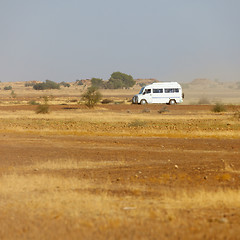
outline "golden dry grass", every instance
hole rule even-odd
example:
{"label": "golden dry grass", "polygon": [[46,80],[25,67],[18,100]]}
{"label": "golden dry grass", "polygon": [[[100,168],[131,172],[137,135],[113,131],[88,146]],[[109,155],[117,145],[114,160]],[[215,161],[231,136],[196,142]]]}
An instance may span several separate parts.
{"label": "golden dry grass", "polygon": [[[105,193],[96,195],[88,192],[80,192],[84,190],[96,189],[100,187],[105,189],[112,190],[113,186],[110,182],[103,185],[90,180],[84,180],[69,176],[65,178],[61,177],[51,176],[51,174],[40,174],[22,173],[18,170],[13,174],[4,175],[0,177],[1,186],[0,191],[1,200],[1,207],[7,211],[15,209],[16,211],[28,207],[28,213],[34,214],[34,211],[39,211],[50,212],[55,211],[65,215],[73,215],[79,213],[90,214],[94,212],[94,214],[111,215],[126,207],[130,206],[134,208],[135,214],[144,215],[149,210],[150,202],[160,210],[167,209],[175,210],[184,209],[225,208],[240,208],[240,192],[236,189],[229,189],[225,190],[221,189],[214,191],[208,191],[203,189],[199,189],[195,191],[179,191],[168,189],[162,190],[160,197],[141,198],[146,190],[146,188],[130,182],[124,186],[124,189],[141,192],[140,197],[136,196],[127,198],[122,201],[117,196],[110,196]],[[80,165],[73,164],[73,161],[65,161],[64,165],[49,161],[42,164],[36,164],[26,169],[45,169],[50,170],[69,169],[77,167],[89,169],[89,162]],[[90,166],[96,169],[98,164]],[[100,163],[101,167],[106,163]],[[66,201],[68,204],[65,206]]]}
{"label": "golden dry grass", "polygon": [[0,112],[1,116],[0,121],[1,122],[0,131],[37,133],[46,134],[93,135],[116,136],[142,136],[185,137],[232,138],[240,138],[240,123],[238,119],[234,119],[234,112],[228,112],[228,114],[218,114],[207,112],[203,112],[198,115],[194,114],[180,115],[161,115],[155,113],[151,114],[114,112],[103,109],[87,110],[80,110],[62,111],[52,112],[49,114],[36,114],[32,111],[25,111],[21,110],[13,112],[7,111]]}
{"label": "golden dry grass", "polygon": [[[64,156],[58,159],[44,159],[22,165],[6,164],[1,166],[0,187],[0,220],[2,224],[0,231],[0,239],[47,239],[84,239],[113,239],[155,239],[159,237],[163,239],[188,239],[188,232],[199,239],[203,238],[203,229],[211,229],[213,222],[220,223],[231,220],[222,219],[223,213],[231,213],[230,219],[240,209],[240,192],[237,186],[224,188],[225,183],[233,184],[239,173],[238,168],[230,166],[231,159],[222,163],[219,158],[219,171],[212,176],[213,183],[218,182],[220,187],[206,186],[204,175],[194,176],[189,176],[187,172],[174,172],[175,168],[169,172],[159,175],[139,178],[136,174],[126,178],[111,179],[107,177],[101,180],[93,176],[91,172],[114,170],[131,168],[135,163],[138,168],[138,159],[130,163],[125,161],[124,157],[110,160],[103,159],[96,161],[80,154],[79,159]],[[164,137],[185,139],[200,138],[240,139],[240,121],[234,117],[234,111],[221,114],[216,114],[209,111],[193,112],[186,112],[182,114],[159,114],[155,111],[144,115],[141,110],[130,113],[125,111],[111,111],[101,105],[92,110],[82,109],[61,110],[44,115],[38,115],[33,111],[20,110],[0,112],[0,132],[4,134],[11,133],[22,133],[29,136],[29,134],[70,136],[95,136]],[[220,150],[174,149],[159,149],[159,154],[170,154],[173,150],[176,154],[183,153],[195,153],[210,158],[215,154],[222,155],[227,158],[227,150]],[[233,221],[226,226],[233,229],[230,233],[221,226],[208,235],[209,239],[214,239],[218,233],[224,230],[223,238],[235,239],[238,230],[237,221]],[[69,102],[78,89],[71,88],[71,93],[65,89],[60,93],[69,94],[69,97],[51,99],[51,104],[59,104]],[[106,152],[112,149],[112,145],[104,146],[105,142],[98,142],[82,148],[104,148]],[[193,178],[198,187],[180,187],[173,181],[182,182],[191,185]],[[16,87],[16,94],[25,96],[28,92],[39,97],[42,93],[36,93],[26,89],[24,93]],[[128,149],[133,149],[137,152],[143,146],[128,145]],[[83,171],[91,175],[84,178],[75,173]],[[5,101],[2,105],[12,105],[14,100]],[[143,168],[154,168],[155,165],[148,166],[147,160]],[[183,237],[175,236],[175,232],[183,232]],[[105,91],[106,95],[112,96],[117,93]],[[61,148],[66,143],[61,141],[57,147]],[[233,156],[237,157],[238,151],[235,147]],[[122,145],[118,145],[117,151],[122,152]],[[57,90],[50,93],[57,96]],[[9,97],[4,91],[4,97]],[[25,141],[34,141],[26,138]]]}
{"label": "golden dry grass", "polygon": [[[207,208],[218,210],[223,209],[231,209],[240,207],[240,194],[239,190],[227,189],[228,190],[221,189],[214,191],[209,191],[202,189],[197,189],[193,191],[170,189],[161,190],[161,195],[153,197],[144,197],[145,188],[131,182],[125,185],[123,189],[137,192],[135,196],[121,197],[108,195],[106,192],[95,194],[90,191],[101,188],[112,191],[114,186],[110,182],[103,185],[90,180],[84,180],[75,178],[70,176],[66,178],[53,176],[50,174],[44,174],[34,175],[30,173],[26,174],[17,171],[13,174],[4,175],[0,177],[0,196],[1,200],[0,202],[1,214],[24,214],[31,218],[42,216],[48,218],[72,218],[73,221],[78,221],[79,216],[87,222],[91,221],[93,215],[108,222],[117,217],[119,224],[123,224],[129,221],[128,218],[141,218],[143,222],[147,221],[152,218],[158,218],[164,220],[171,215],[172,221],[179,221],[179,210],[193,210],[201,211]],[[64,165],[55,166],[55,162],[43,164],[38,164],[33,167],[54,169],[75,167],[71,160],[68,165],[67,160]],[[84,167],[89,168],[88,163]]]}

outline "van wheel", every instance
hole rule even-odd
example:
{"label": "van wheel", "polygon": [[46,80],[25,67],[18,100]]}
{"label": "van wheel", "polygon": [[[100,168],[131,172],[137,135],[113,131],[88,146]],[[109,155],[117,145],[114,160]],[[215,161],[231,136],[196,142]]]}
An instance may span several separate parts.
{"label": "van wheel", "polygon": [[172,98],[169,102],[169,105],[175,105],[176,103],[177,102],[173,99]]}
{"label": "van wheel", "polygon": [[144,99],[140,101],[141,106],[142,105],[147,104],[147,101]]}

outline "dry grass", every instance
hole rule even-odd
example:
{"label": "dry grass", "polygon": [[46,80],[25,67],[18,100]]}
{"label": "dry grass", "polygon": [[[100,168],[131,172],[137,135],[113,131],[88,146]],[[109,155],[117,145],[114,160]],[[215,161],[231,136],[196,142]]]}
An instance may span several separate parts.
{"label": "dry grass", "polygon": [[[87,215],[93,213],[96,215],[110,215],[119,214],[119,211],[125,207],[129,206],[133,207],[136,215],[145,215],[150,209],[153,204],[157,209],[162,210],[197,209],[212,208],[216,209],[223,208],[240,208],[240,194],[239,190],[235,190],[229,189],[225,190],[221,189],[216,191],[207,191],[203,189],[193,191],[178,191],[169,189],[161,190],[159,197],[144,197],[145,188],[130,182],[123,187],[126,189],[138,192],[138,196],[125,198],[124,200],[116,196],[111,196],[105,193],[99,194],[90,193],[84,190],[96,189],[100,187],[109,190],[113,190],[114,186],[110,182],[103,185],[90,180],[84,180],[73,177],[69,177],[65,178],[61,177],[51,176],[51,174],[41,174],[37,175],[31,174],[23,174],[15,172],[14,174],[4,175],[0,178],[1,186],[0,192],[1,202],[1,208],[7,211],[15,209],[17,211],[28,207],[28,214],[36,214],[35,211],[42,212],[44,208],[44,214],[49,213],[53,211],[58,212],[64,215],[76,216],[81,213]],[[69,169],[76,166],[71,163],[63,165],[55,165],[55,162],[44,164],[38,164],[31,167],[33,168],[46,169],[50,170]],[[89,166],[87,162],[84,167],[88,170]],[[84,164],[79,167],[83,168]]]}
{"label": "dry grass", "polygon": [[31,165],[29,169],[35,169],[42,170],[46,169],[48,170],[75,169],[93,169],[107,167],[123,166],[125,163],[126,162],[118,161],[77,161],[73,159],[60,159],[57,161],[50,161],[50,160],[42,162],[36,163],[33,165]]}
{"label": "dry grass", "polygon": [[[205,239],[204,230],[208,235],[208,239],[215,239],[217,234],[222,232],[222,239],[235,239],[239,230],[237,214],[240,207],[240,192],[236,181],[240,170],[236,160],[239,153],[235,146],[233,155],[236,167],[231,165],[231,159],[217,163],[211,160],[211,156],[216,155],[228,158],[227,150],[212,149],[156,148],[152,149],[160,154],[159,161],[165,161],[162,166],[167,165],[164,172],[155,173],[153,177],[149,171],[147,176],[140,174],[138,168],[141,160],[141,171],[148,171],[156,166],[158,160],[151,165],[144,161],[137,153],[147,155],[148,149],[138,151],[146,146],[131,143],[125,146],[123,142],[117,144],[99,140],[93,143],[89,141],[80,149],[84,152],[88,148],[95,151],[95,155],[89,158],[80,154],[75,158],[64,156],[54,159],[44,159],[32,161],[29,156],[28,162],[22,159],[17,166],[13,158],[11,163],[5,162],[0,169],[0,239],[141,239],[186,239],[190,238]],[[47,115],[37,115],[34,111],[18,110],[0,112],[0,132],[6,134],[10,132],[14,133],[52,135],[68,135],[66,141],[71,135],[104,136],[120,136],[190,138],[213,138],[240,139],[240,122],[234,115],[234,109],[222,114],[217,114],[210,111],[192,112],[186,110],[183,114],[177,111],[159,115],[157,110],[146,114],[142,114],[142,109],[127,112],[126,110],[112,111],[100,104],[95,110],[77,109],[71,109],[52,112]],[[30,97],[40,103],[44,102],[43,96],[50,96],[48,104],[76,104],[76,100],[85,89],[79,86],[42,92],[23,87],[23,83],[15,83],[13,87],[14,91],[17,95],[17,99],[11,99],[10,92],[1,91],[2,106],[28,104]],[[185,166],[185,171],[190,171],[191,175],[181,169],[186,162],[178,160],[179,169],[174,168],[175,162],[162,160],[161,155],[171,155],[171,151],[187,158],[194,152],[198,156],[203,156],[196,165]],[[103,95],[117,101],[125,101],[137,92],[135,88],[130,90],[102,90]],[[113,155],[107,159],[99,158],[97,153],[102,147],[108,155],[115,146],[115,152],[119,154],[124,150],[137,157],[129,162],[123,156]],[[25,137],[15,149],[20,156],[26,156],[17,149],[20,145],[24,150],[24,145],[36,147],[42,143],[42,138],[37,138],[35,144],[27,144],[35,139]],[[227,101],[239,102],[237,92],[232,90],[232,96],[222,88],[221,96]],[[195,93],[200,90],[196,88],[185,92],[188,101],[200,98]],[[195,170],[207,159],[216,167],[210,168],[207,161],[203,170]],[[64,151],[72,156],[68,151],[68,143],[59,141],[57,150],[66,144]],[[46,147],[51,152],[51,142],[42,144]],[[4,137],[3,141],[11,141],[11,137]],[[211,96],[211,102],[220,96]],[[228,221],[222,216],[229,213]],[[79,146],[70,147],[74,151]],[[120,168],[122,175],[118,177]],[[111,178],[107,173],[111,170]],[[175,235],[182,232],[182,236]],[[5,151],[5,157],[9,152]]]}
{"label": "dry grass", "polygon": [[240,122],[233,118],[233,114],[226,114],[202,113],[198,115],[194,114],[180,115],[173,115],[145,114],[137,113],[131,114],[119,112],[112,112],[102,108],[103,109],[91,110],[77,110],[71,111],[66,114],[66,111],[59,111],[50,113],[46,116],[38,114],[38,115],[31,111],[1,112],[0,124],[0,131],[49,134],[90,135],[117,136],[141,136],[184,137],[231,138],[240,138]]}
{"label": "dry grass", "polygon": [[[123,198],[118,196],[108,195],[106,192],[95,194],[90,191],[99,188],[100,184],[92,181],[82,180],[71,177],[66,178],[60,177],[55,177],[48,174],[36,175],[23,175],[17,174],[4,175],[0,178],[1,186],[0,194],[1,202],[0,201],[1,214],[21,214],[26,214],[30,219],[41,216],[45,218],[70,218],[74,221],[78,221],[79,217],[87,222],[91,221],[92,217],[95,216],[108,222],[117,217],[118,221],[120,225],[129,222],[129,217],[136,219],[141,218],[143,222],[147,221],[152,218],[158,218],[165,222],[166,216],[170,216],[174,221],[178,221],[178,215],[180,210],[196,210],[201,211],[207,208],[219,210],[222,209],[231,209],[240,207],[240,194],[239,190],[219,190],[215,191],[197,190],[193,192],[183,191],[177,191],[169,189],[162,190],[158,197],[148,197],[144,196],[145,189],[130,183],[123,187],[126,189],[130,189],[137,192],[137,195]],[[110,190],[114,187],[110,183],[100,187]]]}

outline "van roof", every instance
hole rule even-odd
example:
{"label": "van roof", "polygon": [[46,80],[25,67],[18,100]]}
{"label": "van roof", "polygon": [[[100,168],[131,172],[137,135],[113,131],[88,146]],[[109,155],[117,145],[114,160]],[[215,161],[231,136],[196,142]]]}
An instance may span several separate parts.
{"label": "van roof", "polygon": [[157,86],[176,86],[181,87],[179,83],[175,82],[156,82],[148,85],[146,85],[146,87],[149,86],[154,86],[152,85]]}

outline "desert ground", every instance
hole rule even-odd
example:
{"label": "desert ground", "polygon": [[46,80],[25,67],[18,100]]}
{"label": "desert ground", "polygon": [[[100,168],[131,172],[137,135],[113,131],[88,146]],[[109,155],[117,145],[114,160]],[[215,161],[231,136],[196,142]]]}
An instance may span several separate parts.
{"label": "desert ground", "polygon": [[[211,86],[204,91],[198,92],[196,84],[185,89],[185,99],[183,104],[171,106],[155,104],[141,105],[131,105],[131,97],[140,89],[102,90],[103,98],[112,99],[112,104],[98,104],[94,109],[88,109],[80,99],[80,94],[85,91],[84,87],[72,86],[68,89],[38,91],[24,87],[24,83],[14,83],[13,88],[14,92],[2,90],[6,83],[0,83],[0,239],[239,239],[240,233],[240,91],[231,87],[223,89],[222,84]],[[46,114],[36,114],[36,108],[47,99],[50,112]],[[225,104],[225,111],[217,113],[212,111],[216,99]],[[196,104],[204,97],[208,104]],[[215,89],[215,95],[209,94],[211,89]]]}

